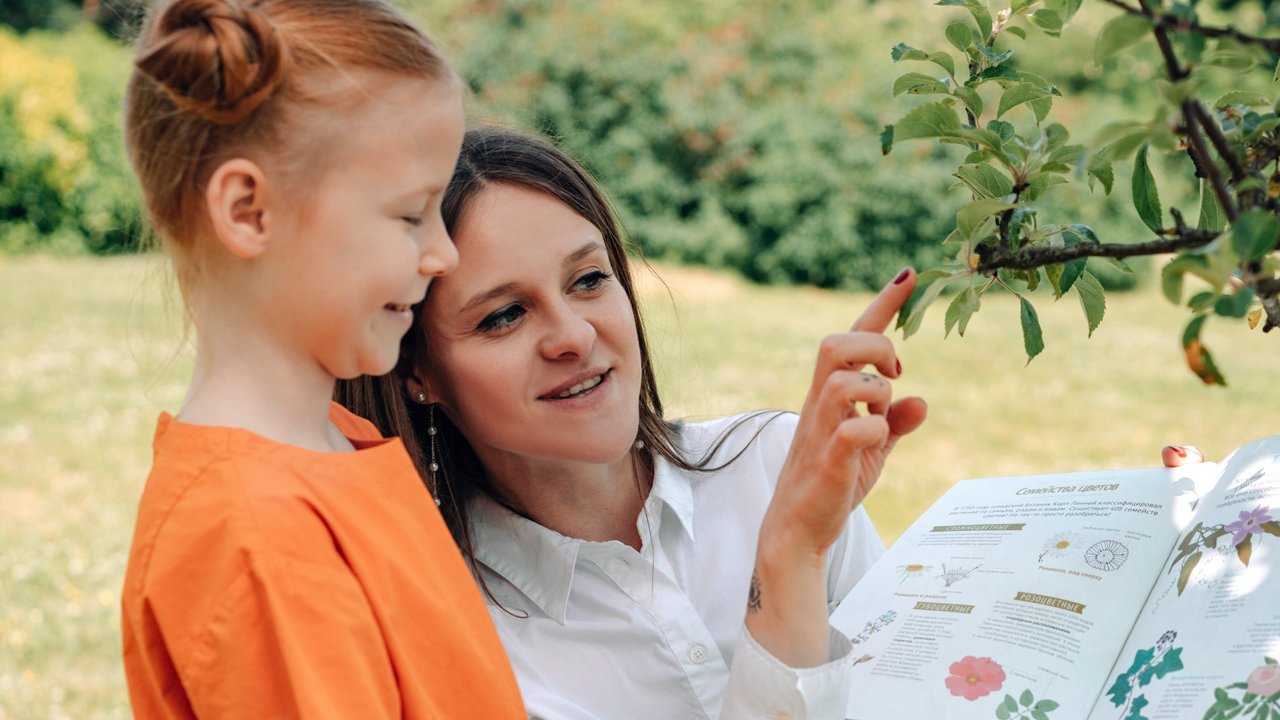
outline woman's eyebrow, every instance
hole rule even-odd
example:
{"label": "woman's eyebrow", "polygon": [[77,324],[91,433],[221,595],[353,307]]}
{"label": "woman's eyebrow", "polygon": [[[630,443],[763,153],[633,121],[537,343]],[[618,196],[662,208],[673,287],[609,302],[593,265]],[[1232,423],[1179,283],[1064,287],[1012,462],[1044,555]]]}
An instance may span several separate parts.
{"label": "woman's eyebrow", "polygon": [[562,264],[567,265],[577,262],[597,250],[605,250],[604,245],[600,242],[595,240],[591,240],[566,257]]}
{"label": "woman's eyebrow", "polygon": [[508,282],[497,286],[487,291],[478,294],[472,297],[457,313],[459,315],[465,314],[475,307],[495,298],[506,294],[512,291],[516,288],[516,283],[512,282]]}

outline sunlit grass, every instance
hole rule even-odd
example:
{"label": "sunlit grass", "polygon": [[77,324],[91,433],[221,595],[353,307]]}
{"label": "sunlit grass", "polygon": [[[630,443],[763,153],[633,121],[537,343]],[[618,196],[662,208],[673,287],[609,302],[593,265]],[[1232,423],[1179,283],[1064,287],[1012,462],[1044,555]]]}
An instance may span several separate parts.
{"label": "sunlit grass", "polygon": [[[156,413],[177,408],[191,360],[181,349],[182,325],[159,258],[0,258],[0,558],[0,720],[46,718],[123,718],[129,716],[119,659],[118,594],[138,496],[150,461],[150,440]],[[1203,388],[1183,367],[1176,342],[1185,316],[1150,292],[1111,297],[1107,320],[1089,341],[1075,300],[1039,304],[1048,350],[1025,368],[1015,306],[1008,298],[990,297],[964,338],[941,339],[941,307],[935,308],[918,337],[897,343],[905,372],[897,392],[922,395],[931,405],[926,426],[900,445],[868,506],[887,540],[893,538],[954,480],[976,476],[1155,464],[1160,446],[1169,441],[1195,442],[1215,458],[1248,440],[1277,432],[1276,339],[1225,321],[1210,328],[1208,338],[1232,384],[1227,389]],[[662,266],[671,294],[655,283],[645,283],[644,297],[664,394],[673,416],[705,417],[759,407],[799,408],[809,381],[815,348],[822,335],[847,328],[870,296],[752,286],[724,274]]]}

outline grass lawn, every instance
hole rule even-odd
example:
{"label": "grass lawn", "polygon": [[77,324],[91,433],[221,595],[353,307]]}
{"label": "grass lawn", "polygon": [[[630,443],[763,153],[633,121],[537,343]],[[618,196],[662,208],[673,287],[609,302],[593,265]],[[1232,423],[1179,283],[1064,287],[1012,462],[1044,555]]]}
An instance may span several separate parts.
{"label": "grass lawn", "polygon": [[[150,460],[150,440],[156,413],[178,408],[190,362],[181,342],[181,316],[159,258],[0,258],[0,570],[0,719],[129,717],[119,659],[119,592],[136,503]],[[1158,449],[1168,441],[1195,443],[1216,459],[1242,442],[1278,432],[1277,340],[1233,322],[1211,323],[1207,338],[1232,386],[1206,389],[1184,368],[1177,342],[1187,316],[1149,291],[1110,297],[1107,318],[1090,340],[1076,300],[1037,303],[1048,347],[1043,355],[1024,368],[1016,304],[1006,297],[989,297],[964,338],[942,339],[942,304],[931,312],[920,335],[897,343],[905,373],[896,391],[926,397],[932,410],[924,428],[901,443],[867,505],[889,541],[955,480],[968,477],[1158,464]],[[755,287],[723,274],[665,266],[659,269],[670,290],[653,281],[644,284],[647,319],[666,401],[673,416],[703,417],[762,407],[798,408],[807,389],[816,345],[823,335],[847,328],[869,297],[804,289]]]}

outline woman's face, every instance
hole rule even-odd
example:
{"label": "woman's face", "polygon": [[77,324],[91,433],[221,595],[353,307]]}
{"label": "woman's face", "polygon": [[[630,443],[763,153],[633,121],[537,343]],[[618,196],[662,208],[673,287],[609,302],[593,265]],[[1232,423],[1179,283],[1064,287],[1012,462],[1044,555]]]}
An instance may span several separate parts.
{"label": "woman's face", "polygon": [[425,387],[432,402],[440,402],[489,469],[534,461],[608,463],[625,458],[638,434],[641,367],[636,321],[626,293],[615,278],[599,228],[550,195],[512,185],[494,183],[473,197],[453,235],[459,255],[458,269],[433,284],[422,313],[422,326],[431,347]]}

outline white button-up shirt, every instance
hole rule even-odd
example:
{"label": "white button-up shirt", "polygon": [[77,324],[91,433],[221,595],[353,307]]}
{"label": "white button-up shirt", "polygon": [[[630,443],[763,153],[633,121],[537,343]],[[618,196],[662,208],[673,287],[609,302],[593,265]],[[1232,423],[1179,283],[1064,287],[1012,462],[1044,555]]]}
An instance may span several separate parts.
{"label": "white button-up shirt", "polygon": [[[566,537],[517,515],[484,497],[472,506],[472,538],[480,572],[499,604],[489,608],[510,658],[531,717],[549,720],[580,720],[720,718],[845,718],[852,644],[832,629],[831,662],[818,668],[789,669],[756,643],[743,623],[759,528],[794,433],[797,416],[768,413],[747,419],[711,458],[711,467],[720,464],[748,445],[740,457],[724,469],[710,472],[683,471],[656,455],[653,486],[636,524],[643,546],[639,552],[621,542],[592,542]],[[828,603],[833,608],[885,549],[863,508],[856,509],[828,558]],[[738,417],[681,426],[680,445],[686,457],[697,461]]]}

